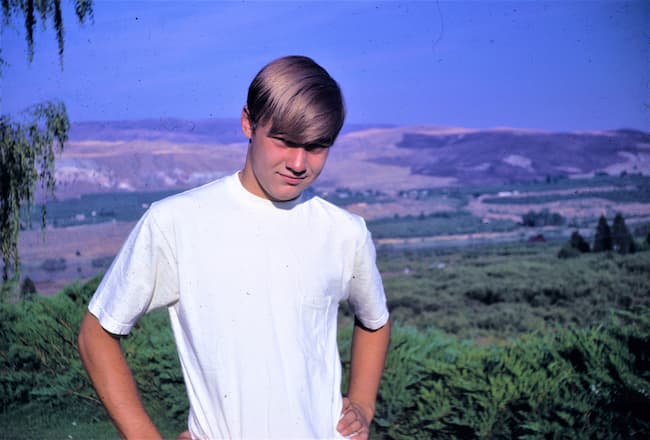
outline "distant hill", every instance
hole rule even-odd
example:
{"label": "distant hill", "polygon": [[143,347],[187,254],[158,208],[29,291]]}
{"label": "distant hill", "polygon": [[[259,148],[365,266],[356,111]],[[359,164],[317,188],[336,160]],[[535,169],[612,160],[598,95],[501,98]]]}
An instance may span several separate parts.
{"label": "distant hill", "polygon": [[[600,172],[618,175],[622,172],[650,174],[650,133],[632,130],[563,133],[507,128],[483,130],[452,127],[426,126],[398,127],[386,125],[347,125],[331,151],[329,163],[318,182],[318,189],[325,190],[345,187],[357,190],[371,189],[390,194],[405,189],[471,184],[494,184],[538,180],[562,176],[570,177],[585,176]],[[57,160],[57,198],[66,198],[86,193],[124,191],[157,191],[195,186],[233,172],[242,166],[247,142],[241,133],[238,119],[218,119],[193,121],[176,119],[90,122],[74,123],[64,152]]]}
{"label": "distant hill", "polygon": [[[618,167],[622,171],[647,173],[650,169],[650,134],[631,130],[618,130],[593,133],[551,133],[510,130],[492,130],[478,132],[440,135],[432,134],[406,133],[396,147],[407,149],[416,154],[406,154],[398,159],[398,163],[409,166],[413,174],[452,177],[465,183],[497,183],[542,180],[548,177],[587,175],[599,171],[606,172]],[[395,163],[395,157],[377,157],[378,162]]]}

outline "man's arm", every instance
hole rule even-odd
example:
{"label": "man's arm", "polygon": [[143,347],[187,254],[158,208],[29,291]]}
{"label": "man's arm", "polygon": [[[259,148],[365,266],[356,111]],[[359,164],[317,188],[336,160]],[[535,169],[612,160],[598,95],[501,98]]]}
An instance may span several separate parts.
{"label": "man's arm", "polygon": [[369,426],[375,412],[375,402],[384,365],[390,337],[390,321],[378,330],[369,330],[356,320],[353,332],[352,341],[350,375],[348,394],[344,399],[342,417],[336,428],[342,435],[361,440],[367,439]]}
{"label": "man's arm", "polygon": [[122,352],[118,338],[104,330],[95,316],[87,312],[82,323],[78,338],[78,348],[84,366],[89,375],[97,393],[122,437],[128,439],[162,439],[161,435],[154,425],[141,403],[135,382]]}

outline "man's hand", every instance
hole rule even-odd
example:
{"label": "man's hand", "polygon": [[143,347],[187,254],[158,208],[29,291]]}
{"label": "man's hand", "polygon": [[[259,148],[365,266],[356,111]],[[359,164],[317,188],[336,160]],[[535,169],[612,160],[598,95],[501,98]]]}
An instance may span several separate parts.
{"label": "man's hand", "polygon": [[366,329],[359,321],[355,320],[352,340],[350,368],[350,377],[347,397],[344,397],[341,419],[337,426],[337,431],[348,438],[356,440],[367,440],[369,436],[369,424],[374,416],[376,399],[390,337],[390,321],[377,330]]}
{"label": "man's hand", "polygon": [[189,431],[185,431],[185,432],[180,433],[176,440],[192,440],[192,437]]}
{"label": "man's hand", "polygon": [[339,433],[347,438],[357,440],[367,440],[369,433],[369,424],[372,417],[369,410],[364,410],[361,405],[351,401],[348,397],[343,397],[343,404],[341,418],[337,425],[337,430]]}

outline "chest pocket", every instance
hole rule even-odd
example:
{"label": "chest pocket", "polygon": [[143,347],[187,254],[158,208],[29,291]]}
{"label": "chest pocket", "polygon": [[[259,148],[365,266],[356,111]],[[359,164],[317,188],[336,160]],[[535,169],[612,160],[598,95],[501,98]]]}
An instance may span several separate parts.
{"label": "chest pocket", "polygon": [[320,359],[325,355],[325,349],[328,338],[329,324],[330,315],[332,306],[332,297],[327,295],[317,296],[312,296],[308,295],[303,297],[301,308],[303,326],[301,338],[304,352],[309,356]]}

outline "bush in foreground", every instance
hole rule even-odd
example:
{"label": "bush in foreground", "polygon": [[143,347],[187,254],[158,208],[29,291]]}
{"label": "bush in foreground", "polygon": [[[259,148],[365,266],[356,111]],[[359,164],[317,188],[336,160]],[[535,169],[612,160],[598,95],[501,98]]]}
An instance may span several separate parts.
{"label": "bush in foreground", "polygon": [[518,438],[647,438],[650,433],[650,337],[646,320],[641,324],[591,329],[565,329],[551,335],[527,335],[503,344],[483,346],[457,340],[434,331],[422,332],[398,327],[393,335],[392,346],[379,398],[375,427],[376,437],[389,439]]}
{"label": "bush in foreground", "polygon": [[[372,438],[401,439],[461,438],[647,438],[650,433],[650,322],[647,313],[633,315],[621,312],[614,315],[607,325],[589,329],[559,328],[549,334],[528,334],[509,341],[487,345],[463,341],[435,330],[420,330],[396,324],[379,397]],[[5,413],[29,405],[39,405],[53,411],[77,406],[105,420],[105,416],[82,368],[76,352],[76,333],[90,295],[97,285],[96,280],[88,284],[70,286],[55,297],[0,304],[0,410]],[[162,312],[145,317],[129,337],[123,340],[123,346],[147,406],[164,410],[165,417],[183,426],[187,408],[184,386],[166,314]],[[346,328],[340,338],[346,364],[351,332]]]}

